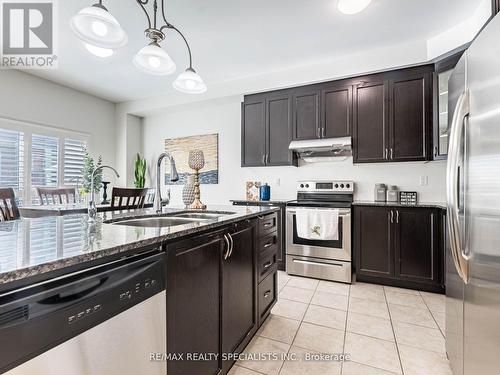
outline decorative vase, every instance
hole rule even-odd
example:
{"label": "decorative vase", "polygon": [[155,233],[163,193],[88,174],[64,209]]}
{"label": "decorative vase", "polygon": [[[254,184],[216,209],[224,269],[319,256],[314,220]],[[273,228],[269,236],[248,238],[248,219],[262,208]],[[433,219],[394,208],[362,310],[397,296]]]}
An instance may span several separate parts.
{"label": "decorative vase", "polygon": [[107,191],[107,187],[110,183],[111,182],[103,181],[102,182],[103,188],[103,192],[102,199],[103,199],[101,203],[103,205],[109,204],[110,203],[107,198],[108,198]]}
{"label": "decorative vase", "polygon": [[189,156],[188,161],[189,167],[195,171],[194,180],[195,194],[195,198],[193,202],[188,208],[202,210],[206,209],[206,205],[203,204],[200,200],[200,191],[199,172],[205,165],[204,154],[202,150],[193,150],[189,152]]}
{"label": "decorative vase", "polygon": [[184,187],[182,193],[182,198],[186,208],[190,208],[188,207],[194,202],[195,198],[195,176],[193,175],[189,175],[187,180],[187,184]]}

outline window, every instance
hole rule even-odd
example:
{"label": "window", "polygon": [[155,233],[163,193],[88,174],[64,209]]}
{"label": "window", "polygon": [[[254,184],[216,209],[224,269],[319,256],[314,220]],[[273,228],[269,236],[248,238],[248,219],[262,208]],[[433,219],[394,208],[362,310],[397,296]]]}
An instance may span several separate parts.
{"label": "window", "polygon": [[59,187],[66,186],[75,187],[82,185],[81,179],[84,163],[84,159],[88,136],[79,133],[55,129],[39,125],[4,119],[0,118],[0,187],[9,187],[14,189],[19,204],[31,204],[39,202],[35,187]]}
{"label": "window", "polygon": [[81,178],[84,166],[84,160],[86,144],[84,141],[69,139],[64,139],[64,167],[63,165],[64,173],[64,184],[67,186],[81,186],[82,184]]}
{"label": "window", "polygon": [[58,175],[58,138],[38,135],[33,134],[32,138],[31,155],[31,179],[32,187],[57,187],[59,182]]}
{"label": "window", "polygon": [[24,180],[24,133],[20,132],[0,129],[0,186],[14,189],[16,197],[20,198],[23,194]]}

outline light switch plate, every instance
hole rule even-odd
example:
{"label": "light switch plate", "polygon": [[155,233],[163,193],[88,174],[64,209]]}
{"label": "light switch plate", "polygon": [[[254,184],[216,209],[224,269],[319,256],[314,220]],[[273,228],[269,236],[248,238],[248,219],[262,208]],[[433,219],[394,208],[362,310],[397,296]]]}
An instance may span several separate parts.
{"label": "light switch plate", "polygon": [[420,176],[420,186],[427,186],[428,184],[428,176]]}

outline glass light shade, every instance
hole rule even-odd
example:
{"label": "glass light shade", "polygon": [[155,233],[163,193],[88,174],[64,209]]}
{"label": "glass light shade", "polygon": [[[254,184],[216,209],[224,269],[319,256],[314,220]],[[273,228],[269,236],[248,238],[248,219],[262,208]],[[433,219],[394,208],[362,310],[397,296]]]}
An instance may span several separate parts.
{"label": "glass light shade", "polygon": [[191,68],[188,68],[186,71],[182,72],[174,82],[173,87],[177,90],[184,93],[194,94],[198,94],[203,93],[207,91],[207,87],[200,76]]}
{"label": "glass light shade", "polygon": [[88,43],[84,43],[85,47],[89,52],[98,57],[105,58],[112,56],[114,54],[114,50],[105,48],[97,47],[93,45]]}
{"label": "glass light shade", "polygon": [[338,0],[338,7],[339,11],[345,14],[349,15],[358,13],[362,11],[367,7],[368,7],[372,0]]}
{"label": "glass light shade", "polygon": [[108,49],[115,49],[124,46],[127,42],[127,35],[118,22],[109,12],[104,9],[97,6],[91,6],[83,9],[77,14],[71,18],[70,25],[74,33],[84,42],[97,47]]}
{"label": "glass light shade", "polygon": [[157,75],[168,75],[172,73],[176,70],[176,65],[165,50],[158,44],[154,42],[142,48],[134,57],[133,62],[136,67],[147,73]]}

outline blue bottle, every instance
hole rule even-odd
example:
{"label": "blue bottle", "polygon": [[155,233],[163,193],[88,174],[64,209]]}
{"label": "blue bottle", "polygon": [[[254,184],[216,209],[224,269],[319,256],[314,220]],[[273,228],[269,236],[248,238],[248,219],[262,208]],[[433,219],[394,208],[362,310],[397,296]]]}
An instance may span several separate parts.
{"label": "blue bottle", "polygon": [[260,187],[260,200],[263,201],[269,201],[271,192],[270,190],[270,186],[266,183]]}

